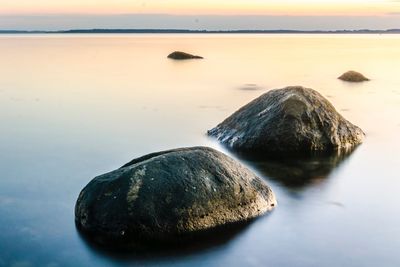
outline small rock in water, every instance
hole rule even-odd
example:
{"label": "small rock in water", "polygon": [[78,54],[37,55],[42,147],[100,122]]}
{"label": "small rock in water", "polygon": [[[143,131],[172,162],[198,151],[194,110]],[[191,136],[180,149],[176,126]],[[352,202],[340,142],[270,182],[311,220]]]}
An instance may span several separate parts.
{"label": "small rock in water", "polygon": [[235,151],[249,153],[256,153],[267,156],[298,154],[304,155],[325,152],[349,150],[362,142],[364,137],[363,130],[349,122],[338,113],[330,102],[315,90],[298,86],[287,87],[287,88],[272,90],[262,95],[241,108],[214,128],[208,131],[208,135],[216,137],[219,141]]}
{"label": "small rock in water", "polygon": [[353,82],[358,82],[369,81],[369,79],[367,78],[362,74],[358,72],[354,71],[347,71],[339,77],[337,78],[344,81]]}
{"label": "small rock in water", "polygon": [[78,228],[95,241],[104,245],[114,245],[143,246],[161,243],[173,243],[195,234],[202,234],[219,227],[231,225],[249,220],[272,210],[276,203],[275,197],[269,186],[249,170],[236,161],[222,153],[208,147],[191,147],[153,153],[133,160],[122,167],[109,173],[96,177],[81,191],[75,207],[75,218]]}
{"label": "small rock in water", "polygon": [[176,51],[168,55],[168,58],[177,60],[194,59],[203,59],[203,57],[179,51]]}

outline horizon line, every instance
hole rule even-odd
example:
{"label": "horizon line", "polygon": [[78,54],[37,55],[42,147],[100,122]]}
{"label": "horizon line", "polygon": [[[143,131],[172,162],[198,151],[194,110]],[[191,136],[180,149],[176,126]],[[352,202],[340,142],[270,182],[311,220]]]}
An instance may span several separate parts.
{"label": "horizon line", "polygon": [[365,34],[369,33],[373,34],[380,33],[400,33],[400,28],[390,28],[382,30],[372,29],[364,28],[366,29],[346,29],[324,30],[306,30],[284,29],[262,29],[264,30],[250,29],[214,30],[197,30],[174,28],[167,29],[151,28],[76,28],[78,29],[56,30],[22,30],[4,29],[0,29],[0,34],[24,34],[22,33],[31,34],[59,34],[82,33],[88,33],[86,34],[95,33],[167,33],[236,33],[365,33]]}

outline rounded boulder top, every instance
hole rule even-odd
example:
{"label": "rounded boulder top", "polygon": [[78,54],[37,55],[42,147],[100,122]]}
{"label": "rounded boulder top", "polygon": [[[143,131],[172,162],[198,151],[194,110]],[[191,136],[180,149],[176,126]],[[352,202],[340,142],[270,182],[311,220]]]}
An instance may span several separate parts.
{"label": "rounded boulder top", "polygon": [[208,147],[194,147],[177,149],[154,153],[135,159],[118,169],[94,178],[81,192],[78,198],[75,209],[75,220],[79,229],[90,236],[98,243],[105,245],[111,244],[132,245],[138,246],[153,244],[174,242],[192,234],[200,234],[217,227],[248,221],[273,209],[276,204],[275,196],[269,186],[249,170],[236,161],[222,153]]}
{"label": "rounded boulder top", "polygon": [[208,135],[216,137],[222,143],[235,151],[270,156],[296,154],[314,154],[318,152],[348,151],[363,141],[364,135],[362,130],[348,121],[337,112],[332,104],[318,92],[312,89],[299,86],[294,86],[272,90],[262,95],[241,108],[214,128],[208,131]]}
{"label": "rounded boulder top", "polygon": [[203,59],[203,57],[195,55],[190,54],[185,52],[179,51],[175,51],[168,55],[168,58],[177,60],[194,59]]}
{"label": "rounded boulder top", "polygon": [[367,78],[362,74],[358,72],[350,70],[344,73],[340,76],[339,75],[338,79],[349,82],[358,82],[369,81],[369,79]]}

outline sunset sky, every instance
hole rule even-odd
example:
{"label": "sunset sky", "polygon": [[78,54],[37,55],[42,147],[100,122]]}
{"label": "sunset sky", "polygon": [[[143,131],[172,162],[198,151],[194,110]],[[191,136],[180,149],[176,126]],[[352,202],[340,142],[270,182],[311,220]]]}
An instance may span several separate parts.
{"label": "sunset sky", "polygon": [[[311,28],[320,29],[351,28],[400,28],[400,1],[390,0],[292,0],[182,0],[72,0],[0,0],[0,29],[52,29],[105,27],[110,28],[146,28],[150,27],[163,28],[238,28]],[[347,20],[347,25],[340,20]],[[248,21],[253,15],[253,21]],[[193,20],[197,23],[191,26]],[[287,21],[282,20],[287,17]]]}

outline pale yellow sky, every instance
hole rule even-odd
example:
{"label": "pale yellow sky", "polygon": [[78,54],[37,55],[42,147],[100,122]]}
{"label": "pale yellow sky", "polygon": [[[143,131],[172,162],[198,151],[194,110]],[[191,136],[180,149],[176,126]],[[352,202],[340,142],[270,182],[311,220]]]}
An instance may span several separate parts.
{"label": "pale yellow sky", "polygon": [[231,15],[251,14],[268,15],[292,15],[296,16],[303,15],[349,15],[353,16],[366,15],[382,15],[400,12],[400,1],[390,0],[328,0],[324,1],[320,0],[201,0],[149,0],[147,1],[141,0],[37,0],[0,0],[0,14],[113,14],[146,13],[180,14],[185,15],[202,15],[206,14]]}

